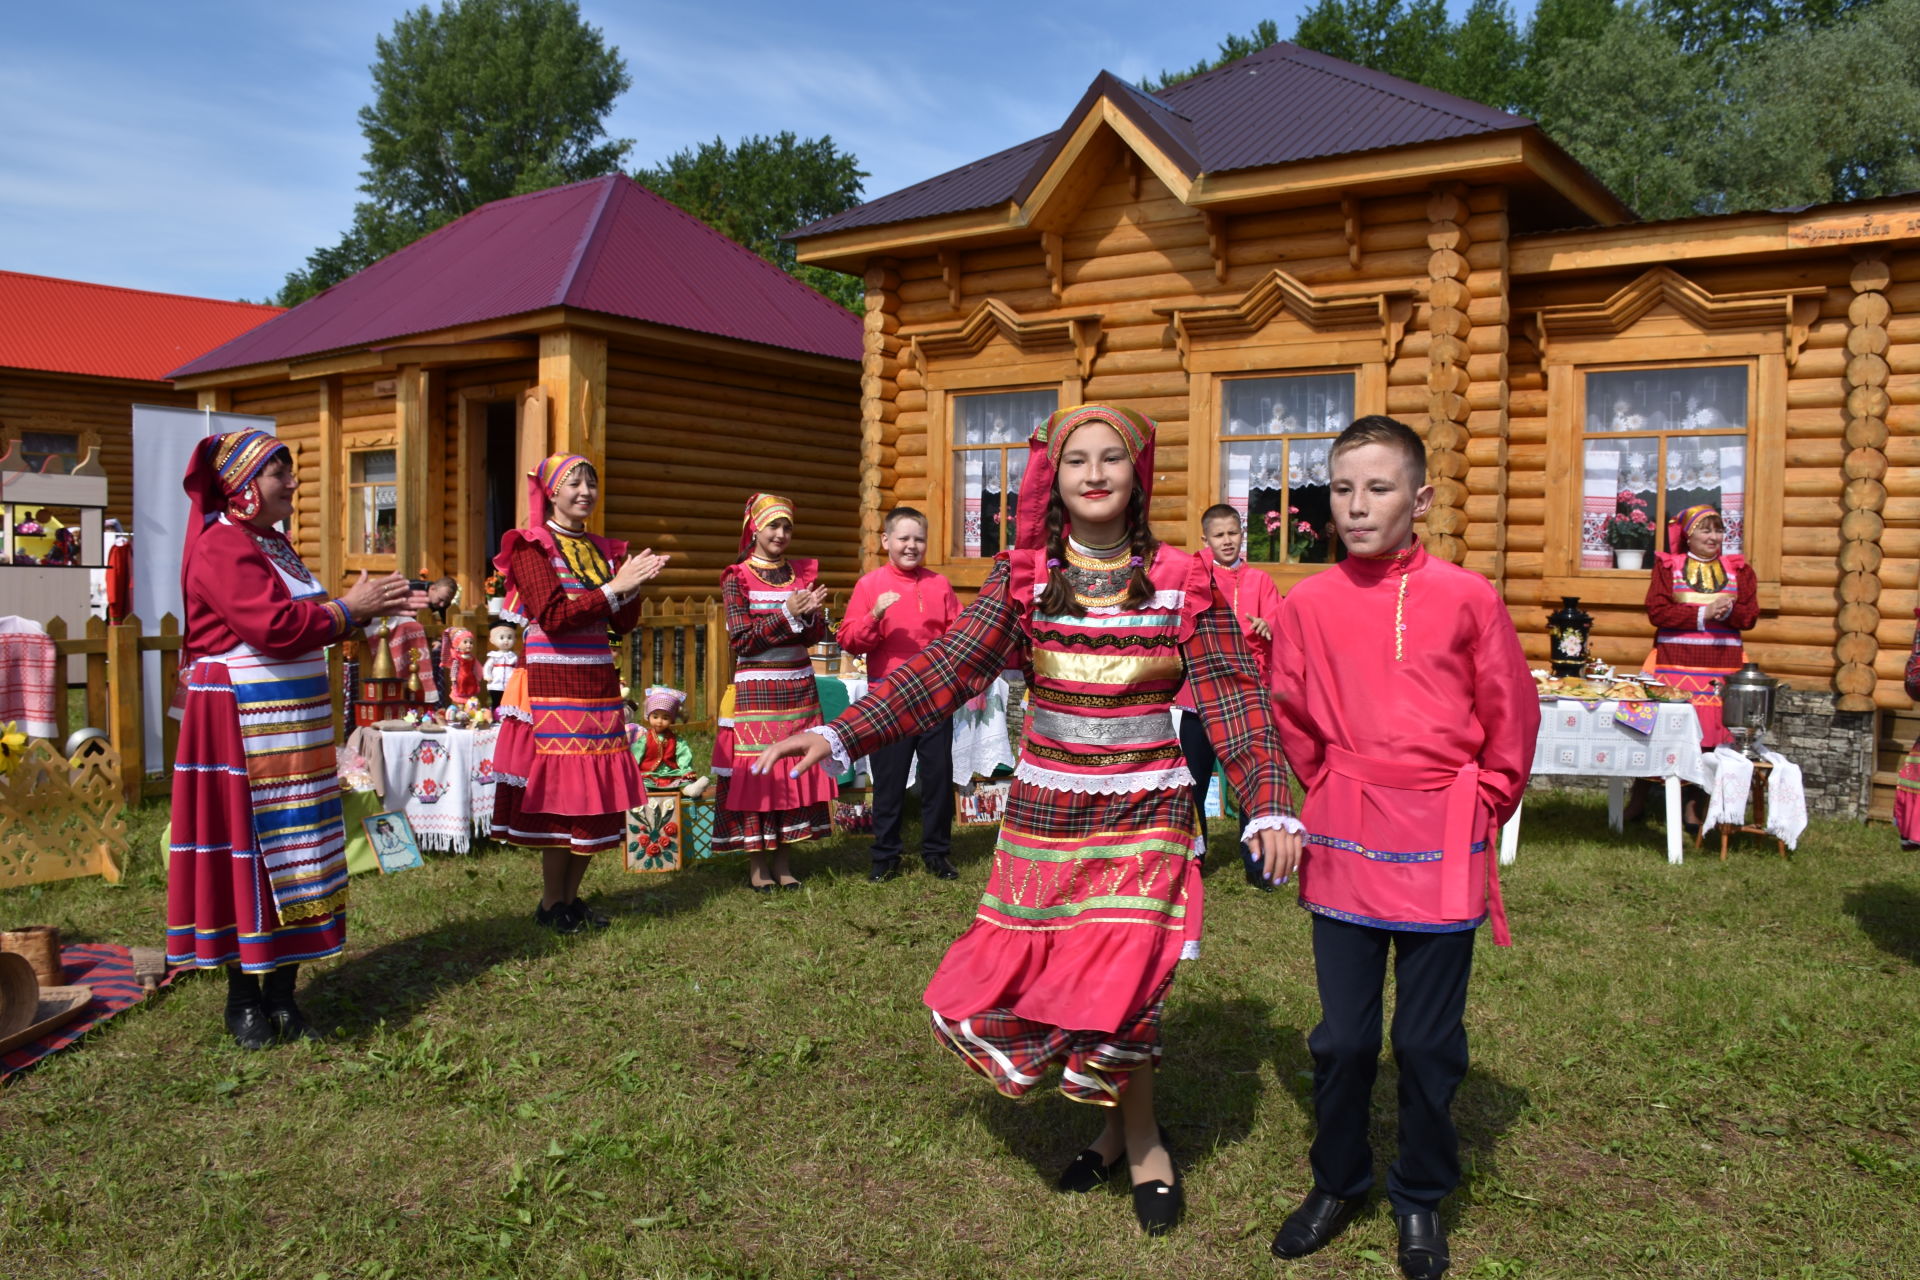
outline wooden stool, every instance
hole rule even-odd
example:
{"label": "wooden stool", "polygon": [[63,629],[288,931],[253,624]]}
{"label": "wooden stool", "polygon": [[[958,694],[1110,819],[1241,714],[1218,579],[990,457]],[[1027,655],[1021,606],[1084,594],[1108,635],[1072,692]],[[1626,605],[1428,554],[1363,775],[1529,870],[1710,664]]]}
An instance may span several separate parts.
{"label": "wooden stool", "polygon": [[[1774,840],[1783,859],[1789,858],[1789,853],[1784,841],[1766,829],[1768,796],[1768,784],[1773,767],[1769,761],[1756,760],[1748,800],[1751,818],[1736,827],[1721,823],[1716,829],[1720,838],[1720,857],[1723,862],[1727,859],[1730,840],[1734,835],[1745,834]],[[1704,828],[1696,838],[1696,848],[1701,847],[1707,834]]]}

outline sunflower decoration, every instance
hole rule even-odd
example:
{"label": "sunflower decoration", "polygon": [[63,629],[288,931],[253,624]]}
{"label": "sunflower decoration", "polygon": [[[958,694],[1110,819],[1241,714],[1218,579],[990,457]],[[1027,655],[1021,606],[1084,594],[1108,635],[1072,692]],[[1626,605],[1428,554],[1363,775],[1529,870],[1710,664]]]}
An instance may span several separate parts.
{"label": "sunflower decoration", "polygon": [[12,771],[18,761],[25,757],[28,740],[27,736],[14,722],[8,721],[0,731],[0,775],[4,775]]}

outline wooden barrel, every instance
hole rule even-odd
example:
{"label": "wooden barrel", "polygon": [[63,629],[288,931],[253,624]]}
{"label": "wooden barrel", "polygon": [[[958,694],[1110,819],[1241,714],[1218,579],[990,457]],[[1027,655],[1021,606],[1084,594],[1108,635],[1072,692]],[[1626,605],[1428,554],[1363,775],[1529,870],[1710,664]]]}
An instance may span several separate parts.
{"label": "wooden barrel", "polygon": [[61,944],[58,928],[51,926],[27,926],[19,929],[0,932],[0,951],[18,954],[28,961],[41,987],[63,985],[64,969],[60,959]]}

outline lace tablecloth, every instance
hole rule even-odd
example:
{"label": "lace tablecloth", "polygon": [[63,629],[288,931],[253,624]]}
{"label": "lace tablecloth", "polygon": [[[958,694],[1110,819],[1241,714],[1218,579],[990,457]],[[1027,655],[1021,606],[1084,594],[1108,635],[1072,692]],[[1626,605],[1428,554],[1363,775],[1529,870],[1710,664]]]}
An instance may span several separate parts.
{"label": "lace tablecloth", "polygon": [[[1651,710],[1651,724],[1640,730],[1620,722],[1621,703],[1609,700],[1592,703],[1563,699],[1542,705],[1542,719],[1532,765],[1533,776],[1576,776],[1602,778],[1609,781],[1609,822],[1616,831],[1622,829],[1624,801],[1629,780],[1658,777],[1665,781],[1668,861],[1678,865],[1683,859],[1680,789],[1682,781],[1707,786],[1711,775],[1703,763],[1698,718],[1691,703],[1629,704],[1643,716]],[[1500,861],[1503,866],[1516,861],[1522,812],[1518,809],[1502,831]]]}

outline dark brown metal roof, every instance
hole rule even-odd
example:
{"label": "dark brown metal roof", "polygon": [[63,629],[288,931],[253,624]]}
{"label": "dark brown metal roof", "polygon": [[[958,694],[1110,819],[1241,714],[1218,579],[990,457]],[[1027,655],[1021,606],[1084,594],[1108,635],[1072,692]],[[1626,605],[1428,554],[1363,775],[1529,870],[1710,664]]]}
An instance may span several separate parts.
{"label": "dark brown metal roof", "polygon": [[462,325],[564,306],[851,361],[862,358],[862,323],[858,318],[704,223],[624,176],[612,175],[489,203],[170,373],[174,378],[373,345]]}
{"label": "dark brown metal roof", "polygon": [[1188,174],[1219,173],[1533,127],[1530,120],[1283,42],[1152,95],[1107,72],[1101,73],[1059,130],[815,223],[793,234],[797,238],[984,208],[1026,197],[1065,144],[1086,111],[1103,95],[1125,113]]}

